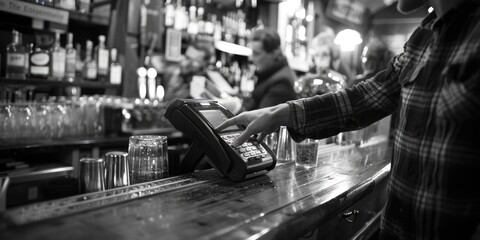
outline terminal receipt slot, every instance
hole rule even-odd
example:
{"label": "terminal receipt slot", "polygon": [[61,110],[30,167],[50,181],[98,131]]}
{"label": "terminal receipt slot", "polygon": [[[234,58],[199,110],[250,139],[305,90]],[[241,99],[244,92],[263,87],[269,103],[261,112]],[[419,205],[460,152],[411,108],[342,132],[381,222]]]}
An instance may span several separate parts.
{"label": "terminal receipt slot", "polygon": [[216,127],[228,118],[233,117],[232,113],[216,101],[210,100],[203,100],[183,99],[172,102],[167,109],[165,116],[175,128],[181,131],[187,136],[192,139],[192,143],[181,163],[182,170],[190,172],[194,170],[195,165],[206,155],[206,159],[211,166],[221,175],[235,181],[239,181],[266,173],[274,168],[276,164],[276,157],[264,142],[258,142],[254,139],[249,140],[240,147],[233,148],[229,145],[238,135],[244,131],[245,126],[239,125],[231,126],[219,132],[214,131]]}

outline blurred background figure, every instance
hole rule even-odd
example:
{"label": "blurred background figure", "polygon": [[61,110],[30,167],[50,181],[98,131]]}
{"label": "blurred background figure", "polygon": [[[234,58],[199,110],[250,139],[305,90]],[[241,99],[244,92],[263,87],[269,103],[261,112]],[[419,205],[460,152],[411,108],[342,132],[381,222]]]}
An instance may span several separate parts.
{"label": "blurred background figure", "polygon": [[303,98],[335,91],[339,90],[346,87],[348,79],[352,76],[351,72],[346,65],[340,61],[340,48],[333,43],[335,36],[333,29],[327,26],[321,26],[319,34],[318,34],[313,38],[310,51],[311,59],[311,64],[309,72],[295,83],[295,90],[298,96]]}
{"label": "blurred background figure", "polygon": [[286,58],[281,50],[281,41],[277,32],[268,28],[259,28],[253,32],[250,41],[250,46],[252,50],[252,54],[250,58],[256,68],[255,75],[257,79],[251,96],[244,99],[242,110],[251,110],[273,106],[291,100],[296,99],[296,94],[294,90],[294,83],[297,78],[297,76],[289,66]]}
{"label": "blurred background figure", "polygon": [[324,25],[320,27],[320,32],[312,39],[311,50],[312,60],[309,73],[323,74],[325,75],[332,71],[343,75],[346,80],[350,79],[353,75],[350,70],[340,59],[340,51],[339,46],[334,44],[335,33],[332,28]]}
{"label": "blurred background figure", "polygon": [[356,76],[353,80],[348,83],[349,88],[350,87],[358,83],[366,80],[372,77],[377,73],[382,70],[386,68],[390,60],[394,55],[392,51],[388,47],[386,43],[380,39],[376,37],[371,37],[368,41],[363,49],[361,60],[363,71],[364,72]]}
{"label": "blurred background figure", "polygon": [[206,71],[212,59],[214,52],[214,48],[213,43],[208,41],[195,39],[190,43],[182,57],[182,60],[177,64],[168,66],[163,76],[165,89],[165,95],[164,100],[169,101],[175,99],[179,99],[192,98],[190,86],[195,76],[205,78],[206,80]]}

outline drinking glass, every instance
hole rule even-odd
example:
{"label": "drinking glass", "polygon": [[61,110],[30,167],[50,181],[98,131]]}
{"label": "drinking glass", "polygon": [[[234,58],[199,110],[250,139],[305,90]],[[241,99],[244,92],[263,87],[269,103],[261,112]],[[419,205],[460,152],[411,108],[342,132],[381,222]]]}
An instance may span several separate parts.
{"label": "drinking glass", "polygon": [[305,168],[309,168],[316,167],[317,165],[318,141],[319,140],[311,139],[308,138],[298,143],[297,142],[296,151],[296,158],[295,162],[296,166],[304,167]]}
{"label": "drinking glass", "polygon": [[280,162],[288,162],[293,161],[296,157],[295,158],[296,152],[296,145],[295,141],[291,138],[288,132],[287,127],[283,126],[281,126],[279,131],[278,142],[276,151],[277,155],[277,161]]}
{"label": "drinking glass", "polygon": [[12,110],[12,106],[9,104],[5,103],[1,103],[0,106],[0,142],[4,141],[5,142],[9,142],[15,140],[16,136],[16,125],[15,116]]}
{"label": "drinking glass", "polygon": [[278,132],[273,132],[267,136],[264,141],[267,145],[272,151],[272,152],[276,152],[277,148],[278,140]]}
{"label": "drinking glass", "polygon": [[168,177],[168,155],[167,136],[147,135],[139,135],[129,137],[128,159],[130,171],[130,183],[134,184],[151,181],[163,178]]}
{"label": "drinking glass", "polygon": [[105,191],[105,167],[104,160],[100,158],[81,158],[80,161],[80,172],[79,187],[81,193],[87,193],[99,191]]}

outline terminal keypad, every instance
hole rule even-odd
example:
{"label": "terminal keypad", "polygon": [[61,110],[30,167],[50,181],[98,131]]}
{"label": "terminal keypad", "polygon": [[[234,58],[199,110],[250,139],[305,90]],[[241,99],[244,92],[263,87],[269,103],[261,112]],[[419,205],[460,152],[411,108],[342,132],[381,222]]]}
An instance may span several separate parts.
{"label": "terminal keypad", "polygon": [[[254,139],[243,143],[241,146],[235,147],[231,147],[246,161],[258,161],[267,156],[267,154],[266,150],[262,147],[260,143]],[[227,134],[221,135],[222,139],[228,144],[231,145],[236,138],[241,134],[239,133],[231,133]]]}

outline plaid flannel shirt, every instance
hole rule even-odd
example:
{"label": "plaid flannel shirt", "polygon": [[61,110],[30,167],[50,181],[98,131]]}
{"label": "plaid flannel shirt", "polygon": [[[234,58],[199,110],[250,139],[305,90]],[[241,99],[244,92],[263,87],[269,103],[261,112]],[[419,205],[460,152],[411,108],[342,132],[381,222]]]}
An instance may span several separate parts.
{"label": "plaid flannel shirt", "polygon": [[468,239],[479,223],[480,213],[480,1],[467,1],[438,18],[434,12],[428,15],[414,32],[404,47],[404,52],[393,58],[387,69],[379,73],[374,77],[349,89],[324,95],[288,102],[291,112],[289,121],[293,123],[290,133],[296,141],[306,137],[319,138],[331,136],[340,132],[362,128],[396,111],[398,118],[394,141],[392,165],[388,189],[389,198],[381,222],[381,239]]}

